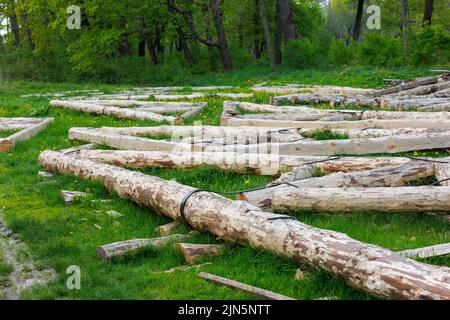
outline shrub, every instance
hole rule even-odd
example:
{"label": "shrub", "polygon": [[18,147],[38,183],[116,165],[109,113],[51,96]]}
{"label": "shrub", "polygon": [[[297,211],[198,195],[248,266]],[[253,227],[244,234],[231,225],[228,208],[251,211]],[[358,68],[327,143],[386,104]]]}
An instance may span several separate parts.
{"label": "shrub", "polygon": [[361,65],[382,66],[388,66],[390,67],[402,65],[402,46],[401,39],[375,32],[366,33],[364,40],[358,46],[358,60]]}
{"label": "shrub", "polygon": [[333,41],[330,47],[330,56],[331,62],[335,65],[339,66],[348,65],[354,58],[354,46],[352,45],[348,45],[342,40],[336,40],[338,41]]}
{"label": "shrub", "polygon": [[450,32],[439,26],[428,26],[423,28],[412,37],[409,48],[409,55],[410,63],[416,66],[420,64],[447,64],[450,60]]}
{"label": "shrub", "polygon": [[327,36],[323,35],[317,38],[307,38],[299,40],[292,40],[287,43],[284,49],[284,56],[285,62],[288,67],[300,69],[311,67],[318,67],[323,65],[328,61],[327,57],[328,57],[330,38]]}

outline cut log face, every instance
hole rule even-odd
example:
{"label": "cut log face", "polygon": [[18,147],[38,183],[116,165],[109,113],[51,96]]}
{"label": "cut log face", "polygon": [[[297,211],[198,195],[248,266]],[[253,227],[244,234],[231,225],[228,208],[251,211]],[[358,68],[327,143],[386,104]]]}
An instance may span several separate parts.
{"label": "cut log face", "polygon": [[223,253],[224,247],[220,245],[199,244],[179,243],[175,243],[173,246],[175,250],[176,250],[182,253],[186,263],[190,264],[194,264],[204,260],[208,258],[219,256]]}
{"label": "cut log face", "polygon": [[280,300],[284,301],[291,300],[295,300],[295,299],[285,296],[266,290],[246,284],[232,280],[226,278],[203,272],[202,272],[197,275],[201,278],[217,284],[231,288],[231,289],[243,291],[247,293],[253,294],[262,299],[269,300]]}
{"label": "cut log face", "polygon": [[31,139],[37,135],[46,128],[49,124],[53,122],[53,118],[0,118],[0,131],[13,130],[20,130],[19,132],[15,133],[10,136],[6,138],[0,138],[0,152],[7,153],[12,151],[14,147],[17,143]]}
{"label": "cut log face", "polygon": [[[392,299],[450,299],[450,269],[426,264],[408,259],[393,251],[352,239],[342,233],[315,228],[295,220],[289,220],[284,216],[262,211],[249,203],[230,200],[209,192],[199,192],[192,195],[186,202],[184,217],[191,227],[200,231],[208,232],[223,240],[236,243],[247,244],[257,249],[265,250],[288,258],[300,263],[304,263],[327,271],[346,280],[350,285],[375,295]],[[76,159],[57,152],[47,151],[40,154],[40,162],[47,171],[71,174],[83,179],[92,179],[100,181],[109,189],[116,192],[121,197],[132,200],[141,205],[152,209],[175,220],[180,219],[180,205],[186,195],[193,192],[194,188],[181,185],[173,181],[169,181],[120,168],[85,160]],[[417,191],[429,200],[428,191],[437,189],[431,187]],[[312,190],[315,195],[317,204],[317,193],[323,194],[323,188]],[[390,202],[376,197],[376,205]],[[432,202],[444,206],[445,198]],[[448,197],[450,190],[443,190],[443,197]],[[392,195],[393,200],[398,202],[396,195]]]}
{"label": "cut log face", "polygon": [[175,235],[160,238],[146,239],[137,239],[119,242],[114,243],[101,246],[97,249],[97,255],[104,261],[109,261],[116,257],[128,255],[135,253],[144,248],[158,248],[162,246],[166,245],[172,242],[181,240],[185,239],[191,235],[188,235],[177,234]]}

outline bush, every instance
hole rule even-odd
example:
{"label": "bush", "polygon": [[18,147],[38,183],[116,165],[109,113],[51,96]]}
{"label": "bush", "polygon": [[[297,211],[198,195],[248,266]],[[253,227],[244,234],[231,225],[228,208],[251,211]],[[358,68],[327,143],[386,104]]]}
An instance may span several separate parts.
{"label": "bush", "polygon": [[348,45],[342,40],[336,40],[338,41],[333,41],[330,47],[330,56],[331,62],[335,65],[339,66],[348,65],[354,58],[354,48],[352,45]]}
{"label": "bush", "polygon": [[364,41],[359,44],[358,49],[358,60],[361,65],[379,66],[388,67],[400,66],[402,63],[402,46],[401,39],[375,32],[370,32],[365,35]]}
{"label": "bush", "polygon": [[318,38],[307,38],[300,40],[292,40],[287,43],[284,49],[284,59],[287,66],[293,68],[302,69],[312,67],[318,67],[323,65],[328,61],[327,57],[328,57],[330,38],[324,35]]}
{"label": "bush", "polygon": [[450,32],[439,26],[427,26],[422,29],[412,37],[409,48],[409,54],[410,63],[416,66],[422,64],[447,64],[450,60]]}

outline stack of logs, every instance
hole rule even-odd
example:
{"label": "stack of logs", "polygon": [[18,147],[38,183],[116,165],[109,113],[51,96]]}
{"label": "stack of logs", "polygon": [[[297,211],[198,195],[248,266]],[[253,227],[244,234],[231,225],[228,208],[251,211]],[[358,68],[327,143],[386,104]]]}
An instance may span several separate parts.
{"label": "stack of logs", "polygon": [[[40,156],[41,165],[48,171],[75,175],[80,178],[100,180],[109,190],[172,219],[173,223],[158,230],[164,237],[155,239],[139,239],[102,246],[97,251],[100,257],[107,261],[117,256],[149,246],[156,247],[176,242],[173,247],[182,253],[188,263],[193,264],[208,256],[214,256],[223,252],[223,246],[180,243],[192,235],[171,234],[182,221],[197,231],[210,233],[224,241],[249,245],[327,271],[344,279],[350,285],[379,297],[409,299],[450,299],[450,269],[421,263],[409,258],[449,254],[450,244],[444,244],[425,249],[396,252],[352,239],[341,233],[316,228],[302,223],[287,214],[293,211],[302,210],[327,212],[406,213],[448,212],[450,207],[450,158],[376,157],[349,157],[342,154],[361,155],[450,148],[450,115],[443,99],[448,99],[448,75],[398,83],[382,91],[331,87],[313,87],[311,93],[274,97],[273,102],[331,102],[332,106],[349,103],[370,107],[394,107],[401,109],[414,105],[420,112],[374,110],[370,111],[323,109],[304,107],[262,105],[239,102],[225,102],[221,127],[205,126],[188,126],[71,128],[68,138],[92,143],[85,146],[57,152],[45,151]],[[272,176],[275,181],[262,188],[237,192],[237,200],[233,201],[212,192],[204,191],[126,169],[148,167],[189,169],[206,165],[226,170]],[[317,140],[313,137],[320,131],[343,136],[348,139]],[[253,90],[281,92],[282,88],[258,86]],[[110,108],[111,102],[89,101],[99,108]],[[116,108],[140,105],[130,101],[122,101]],[[95,145],[103,145],[119,150],[95,150]],[[436,182],[432,185],[417,185],[431,179]],[[172,137],[166,140],[156,139],[160,135]],[[63,101],[67,106],[73,101]]]}

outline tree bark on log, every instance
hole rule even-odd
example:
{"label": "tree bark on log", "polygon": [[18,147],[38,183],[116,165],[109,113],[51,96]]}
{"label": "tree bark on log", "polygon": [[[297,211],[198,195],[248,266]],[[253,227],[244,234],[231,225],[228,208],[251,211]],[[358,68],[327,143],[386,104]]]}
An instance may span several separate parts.
{"label": "tree bark on log", "polygon": [[182,117],[163,116],[159,114],[145,111],[133,110],[116,107],[107,106],[103,106],[95,104],[66,101],[51,100],[49,104],[53,106],[71,110],[100,115],[105,115],[114,116],[118,118],[126,119],[139,120],[150,120],[158,122],[162,122],[166,121],[173,124],[181,124],[184,122]]}
{"label": "tree bark on log", "polygon": [[305,179],[297,181],[289,181],[289,176],[283,179],[282,183],[289,182],[289,185],[283,184],[278,186],[276,185],[264,189],[241,193],[237,196],[239,200],[244,200],[265,209],[272,209],[271,204],[278,201],[274,198],[281,191],[290,192],[291,188],[295,189],[312,188],[351,188],[362,187],[366,188],[373,187],[400,187],[417,180],[435,175],[435,168],[434,163],[421,162],[404,165],[391,167],[381,168],[365,171],[345,173],[341,172],[332,174],[317,178]]}
{"label": "tree bark on log", "polygon": [[439,82],[435,84],[423,86],[420,86],[416,88],[408,90],[401,91],[395,94],[398,96],[407,96],[412,97],[417,96],[428,95],[442,90],[447,89],[450,87],[450,81],[445,81],[443,82]]}
{"label": "tree bark on log", "polygon": [[101,246],[97,248],[97,255],[104,261],[109,261],[116,257],[122,256],[134,253],[142,249],[147,247],[152,248],[157,248],[168,244],[175,241],[179,241],[185,239],[191,235],[187,235],[178,234],[160,238],[146,239],[137,239],[119,242],[114,243]]}
{"label": "tree bark on log", "polygon": [[[389,130],[383,129],[335,129],[324,131],[338,135],[344,135],[351,139],[356,138],[365,138],[384,137],[388,136],[409,135],[433,134],[440,133],[450,133],[450,129],[420,129],[407,128],[403,129],[391,129]],[[305,137],[311,137],[316,133],[321,131],[314,130],[308,129],[302,129],[298,131]]]}
{"label": "tree bark on log", "polygon": [[182,253],[186,263],[191,265],[203,260],[207,258],[215,257],[221,255],[224,249],[222,245],[198,244],[180,243],[175,243],[173,246],[174,249],[179,252]]}
{"label": "tree bark on log", "polygon": [[375,93],[374,92],[374,96],[378,97],[394,93],[397,93],[401,91],[413,89],[421,86],[430,85],[438,83],[439,79],[439,77],[427,77],[429,78],[416,79],[400,85],[388,88],[388,89],[381,90]]}
{"label": "tree bark on log", "polygon": [[247,293],[253,294],[262,299],[267,300],[277,300],[282,301],[295,300],[295,299],[285,296],[266,290],[246,284],[225,278],[221,277],[212,274],[201,272],[198,275],[199,278],[224,286],[231,288],[231,289],[243,291]]}
{"label": "tree bark on log", "polygon": [[450,187],[450,162],[446,164],[436,164],[436,177],[438,181],[441,181],[440,185],[442,186],[446,186]]}
{"label": "tree bark on log", "polygon": [[[184,218],[193,228],[210,233],[226,241],[250,245],[257,249],[262,249],[327,271],[346,280],[351,286],[378,296],[394,299],[450,299],[450,269],[446,267],[438,267],[410,260],[393,251],[352,239],[342,233],[320,229],[292,220],[279,219],[283,216],[263,211],[245,202],[233,201],[209,192],[199,192],[191,195],[186,204]],[[116,192],[121,196],[176,220],[180,219],[180,204],[187,194],[192,193],[195,189],[170,181],[115,167],[84,160],[77,160],[57,152],[47,151],[40,154],[40,163],[48,171],[75,175],[80,178],[100,180],[108,189]]]}

